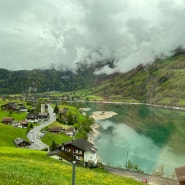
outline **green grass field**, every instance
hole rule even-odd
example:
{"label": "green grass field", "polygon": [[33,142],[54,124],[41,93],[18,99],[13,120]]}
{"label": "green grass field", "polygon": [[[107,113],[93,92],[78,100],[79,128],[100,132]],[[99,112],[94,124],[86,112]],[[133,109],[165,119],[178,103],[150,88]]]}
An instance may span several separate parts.
{"label": "green grass field", "polygon": [[[28,140],[26,134],[28,129],[17,128],[7,125],[0,123],[0,185],[59,185],[70,185],[72,181],[72,165],[63,161],[58,160],[47,156],[47,152],[43,151],[34,150],[26,148],[16,148],[13,142],[14,138],[20,137]],[[118,176],[108,173],[105,170],[97,168],[95,169],[91,169],[80,167],[76,167],[76,185],[138,185],[143,184],[131,179]],[[53,139],[58,144],[67,141],[71,138],[63,134],[55,134],[47,133],[43,140],[46,144],[50,145]],[[22,119],[25,115],[21,113],[19,114],[11,113],[16,115],[14,115],[16,120]],[[69,107],[73,114],[78,114],[77,109]],[[8,112],[1,112],[1,117],[8,115]],[[83,121],[84,117],[78,116],[79,120]],[[57,125],[61,123],[56,122],[52,125]]]}
{"label": "green grass field", "polygon": [[27,129],[17,128],[13,127],[9,125],[7,125],[0,123],[0,146],[15,146],[13,142],[13,140],[19,137],[23,138],[27,140],[27,136],[26,135]]}
{"label": "green grass field", "polygon": [[[70,185],[72,177],[72,165],[59,160],[53,159],[47,156],[45,152],[37,151],[36,150],[22,149],[10,147],[4,147],[0,146],[0,184],[3,185],[27,185],[25,184],[34,185]],[[108,173],[103,170],[97,169],[89,169],[80,167],[76,167],[76,185],[136,185],[140,185],[141,183],[128,178],[125,178]]]}

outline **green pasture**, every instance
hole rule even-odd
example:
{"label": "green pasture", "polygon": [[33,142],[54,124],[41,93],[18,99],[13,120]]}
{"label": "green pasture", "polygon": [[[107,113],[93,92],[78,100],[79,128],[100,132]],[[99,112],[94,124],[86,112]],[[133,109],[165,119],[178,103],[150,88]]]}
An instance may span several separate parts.
{"label": "green pasture", "polygon": [[[46,155],[46,152],[34,150],[26,149],[22,149],[10,147],[4,147],[0,146],[0,181],[2,185],[28,185],[26,184],[33,185],[70,185],[72,181],[72,168],[71,164],[68,164],[62,161],[57,160],[51,158]],[[142,183],[136,181],[131,179],[111,174],[99,169],[91,169],[80,167],[76,167],[76,185],[109,185],[141,185]]]}
{"label": "green pasture", "polygon": [[15,146],[13,142],[13,140],[19,137],[26,139],[27,139],[26,132],[27,134],[27,129],[20,128],[16,128],[9,125],[7,125],[0,123],[0,146]]}

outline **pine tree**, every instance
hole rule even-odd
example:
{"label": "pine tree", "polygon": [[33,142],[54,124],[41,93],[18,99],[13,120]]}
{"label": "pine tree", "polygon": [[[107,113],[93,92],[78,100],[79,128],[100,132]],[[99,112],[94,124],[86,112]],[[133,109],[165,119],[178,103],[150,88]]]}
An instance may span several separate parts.
{"label": "pine tree", "polygon": [[56,144],[54,140],[53,139],[52,143],[49,148],[51,150],[49,151],[54,151],[56,146]]}
{"label": "pine tree", "polygon": [[56,106],[54,108],[54,113],[56,113],[56,115],[59,111],[58,105],[56,103]]}
{"label": "pine tree", "polygon": [[69,125],[73,125],[74,123],[74,121],[73,116],[71,112],[69,112],[67,119],[68,126]]}

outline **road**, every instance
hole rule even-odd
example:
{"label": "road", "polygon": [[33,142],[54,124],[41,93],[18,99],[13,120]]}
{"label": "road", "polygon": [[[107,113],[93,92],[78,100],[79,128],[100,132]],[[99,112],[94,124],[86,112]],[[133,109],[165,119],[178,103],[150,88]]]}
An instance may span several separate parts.
{"label": "road", "polygon": [[142,179],[147,179],[149,185],[178,185],[177,181],[175,180],[170,179],[158,176],[153,175],[149,175],[135,172],[127,170],[115,168],[110,166],[105,166],[105,168],[108,172],[121,176],[132,178],[138,181],[142,182]]}
{"label": "road", "polygon": [[42,133],[39,131],[43,128],[54,122],[56,120],[56,116],[54,112],[53,114],[53,109],[50,104],[49,106],[48,104],[48,112],[50,116],[50,118],[46,121],[44,121],[40,122],[41,125],[35,127],[30,131],[28,132],[27,136],[31,143],[32,140],[34,142],[32,143],[31,144],[29,148],[34,149],[41,150],[45,148],[48,148],[48,146],[42,142],[40,138],[41,138],[42,134]]}

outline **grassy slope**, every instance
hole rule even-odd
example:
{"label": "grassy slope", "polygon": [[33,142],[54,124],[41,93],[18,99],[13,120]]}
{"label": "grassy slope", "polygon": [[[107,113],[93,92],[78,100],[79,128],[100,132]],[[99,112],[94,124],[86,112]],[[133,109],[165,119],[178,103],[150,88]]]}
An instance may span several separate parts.
{"label": "grassy slope", "polygon": [[[0,146],[0,181],[2,185],[13,185],[17,184],[26,185],[24,184],[43,185],[45,184],[50,185],[67,185],[71,184],[71,180],[72,168],[70,164],[66,164],[65,162],[53,159],[47,156],[45,152],[37,151],[36,150],[22,149],[11,147],[4,147]],[[128,178],[125,178],[110,174],[98,169],[91,170],[86,168],[78,167],[76,169],[76,184],[79,185],[83,184],[86,185],[92,185],[90,184],[97,185],[109,185],[107,184],[114,185],[138,185],[142,183],[140,183]]]}
{"label": "grassy slope", "polygon": [[27,131],[27,129],[15,128],[11,126],[0,123],[0,146],[15,146],[13,142],[14,139],[18,137],[20,137],[26,139],[27,139],[26,133]]}
{"label": "grassy slope", "polygon": [[[26,138],[26,129],[15,128],[11,126],[0,123],[0,180],[0,184],[5,185],[16,185],[14,184],[23,185],[29,184],[38,185],[67,185],[71,184],[71,180],[72,168],[70,164],[67,164],[62,161],[56,160],[51,158],[46,155],[47,153],[43,151],[39,151],[35,150],[27,149],[16,148],[14,144],[13,145],[13,140],[18,137]],[[137,185],[142,184],[134,180],[113,175],[108,173],[103,170],[97,169],[90,170],[85,168],[77,167],[76,170],[76,185],[86,184],[89,185],[93,184],[94,185],[109,185],[107,184],[116,185]]]}
{"label": "grassy slope", "polygon": [[112,75],[101,82],[94,88],[93,92],[99,96],[108,97],[107,100],[118,101],[131,101],[135,102],[136,101],[152,103],[157,104],[168,105],[181,106],[185,106],[185,56],[175,56],[177,57],[172,57],[155,61],[153,64],[146,66],[139,65],[138,67],[124,74],[117,73]]}

